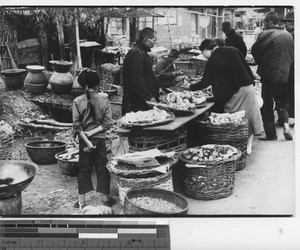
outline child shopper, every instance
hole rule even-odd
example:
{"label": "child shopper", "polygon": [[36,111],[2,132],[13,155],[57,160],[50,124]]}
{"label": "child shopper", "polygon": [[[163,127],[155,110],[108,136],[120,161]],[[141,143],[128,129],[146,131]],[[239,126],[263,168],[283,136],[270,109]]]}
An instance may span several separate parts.
{"label": "child shopper", "polygon": [[110,187],[110,174],[106,167],[107,161],[105,138],[106,136],[106,131],[111,126],[112,118],[111,106],[106,94],[100,93],[98,90],[98,86],[100,81],[97,72],[89,69],[85,69],[78,75],[78,82],[85,90],[85,94],[78,97],[73,101],[73,125],[75,132],[79,137],[79,163],[78,186],[78,192],[79,196],[78,200],[75,204],[75,207],[79,207],[81,208],[85,206],[85,194],[93,190],[94,190],[91,178],[93,166],[95,170],[97,178],[96,192],[100,193],[100,201],[103,205],[112,206],[115,202],[114,198],[109,197]]}

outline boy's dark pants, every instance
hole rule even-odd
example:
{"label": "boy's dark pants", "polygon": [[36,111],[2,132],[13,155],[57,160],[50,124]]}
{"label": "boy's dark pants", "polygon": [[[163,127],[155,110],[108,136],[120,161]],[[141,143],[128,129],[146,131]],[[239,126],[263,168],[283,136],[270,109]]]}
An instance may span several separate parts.
{"label": "boy's dark pants", "polygon": [[106,152],[106,148],[105,139],[95,138],[97,139],[90,139],[90,140],[96,148],[93,152],[89,153],[82,152],[86,145],[83,140],[80,140],[79,145],[79,163],[78,186],[78,194],[84,194],[94,190],[91,178],[92,170],[94,166],[97,178],[97,184],[96,191],[109,195],[110,187],[110,173],[106,167],[107,161],[108,163]]}

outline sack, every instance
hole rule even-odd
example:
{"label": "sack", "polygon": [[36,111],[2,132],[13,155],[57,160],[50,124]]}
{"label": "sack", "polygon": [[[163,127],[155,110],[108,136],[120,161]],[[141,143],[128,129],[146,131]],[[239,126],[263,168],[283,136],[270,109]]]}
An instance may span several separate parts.
{"label": "sack", "polygon": [[259,108],[262,108],[263,104],[263,100],[260,93],[256,90],[255,89],[255,94]]}

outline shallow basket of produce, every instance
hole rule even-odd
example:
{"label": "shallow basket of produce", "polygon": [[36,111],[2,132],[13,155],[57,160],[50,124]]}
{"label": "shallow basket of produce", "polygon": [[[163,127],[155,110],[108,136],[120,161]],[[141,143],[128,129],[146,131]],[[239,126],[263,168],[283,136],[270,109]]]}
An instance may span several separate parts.
{"label": "shallow basket of produce", "polygon": [[229,145],[220,145],[210,144],[188,149],[179,153],[178,157],[182,161],[186,163],[186,172],[184,182],[184,191],[186,195],[195,199],[204,200],[210,200],[224,198],[228,196],[232,193],[235,183],[235,178],[236,162],[242,153],[239,150]]}
{"label": "shallow basket of produce", "polygon": [[107,167],[110,172],[115,174],[118,176],[126,178],[141,178],[154,177],[160,175],[161,175],[161,173],[159,169],[161,169],[165,166],[165,169],[170,169],[177,163],[178,159],[175,155],[174,157],[170,158],[160,157],[156,158],[161,165],[160,166],[138,167],[136,165],[123,162],[111,161],[108,162]]}
{"label": "shallow basket of produce", "polygon": [[203,144],[221,144],[230,145],[240,150],[242,154],[241,155],[237,162],[236,170],[241,170],[245,168],[246,164],[246,153],[248,133],[248,123],[247,119],[243,118],[237,122],[229,122],[221,123],[223,122],[215,123],[211,123],[208,119],[204,120],[198,121],[198,136],[199,136],[198,140]]}
{"label": "shallow basket of produce", "polygon": [[172,170],[169,171],[169,172],[152,177],[140,178],[125,178],[117,176],[117,183],[119,191],[119,196],[121,204],[123,205],[124,203],[126,193],[131,189],[136,188],[138,189],[143,188],[159,188],[171,191],[173,191],[173,185]]}
{"label": "shallow basket of produce", "polygon": [[136,215],[157,215],[161,214],[168,215],[186,215],[188,211],[188,203],[186,199],[180,195],[176,193],[167,190],[155,188],[144,188],[140,189],[132,189],[127,192],[125,199],[123,212],[126,214]]}
{"label": "shallow basket of produce", "polygon": [[70,176],[77,176],[79,172],[79,151],[78,153],[76,149],[76,153],[69,150],[67,150],[56,154],[55,157],[57,161],[58,165],[61,170],[63,174]]}

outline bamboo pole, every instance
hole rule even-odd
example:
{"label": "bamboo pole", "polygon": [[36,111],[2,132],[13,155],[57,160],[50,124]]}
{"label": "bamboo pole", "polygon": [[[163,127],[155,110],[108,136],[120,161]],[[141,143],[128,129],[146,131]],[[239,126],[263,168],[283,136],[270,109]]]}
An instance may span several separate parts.
{"label": "bamboo pole", "polygon": [[76,42],[77,54],[78,68],[81,69],[82,67],[82,61],[81,57],[80,44],[79,29],[78,21],[76,17],[75,19],[75,26],[76,38]]}
{"label": "bamboo pole", "polygon": [[58,18],[57,17],[56,23],[58,34],[59,45],[60,51],[60,59],[65,60],[65,51],[64,34],[62,21]]}

